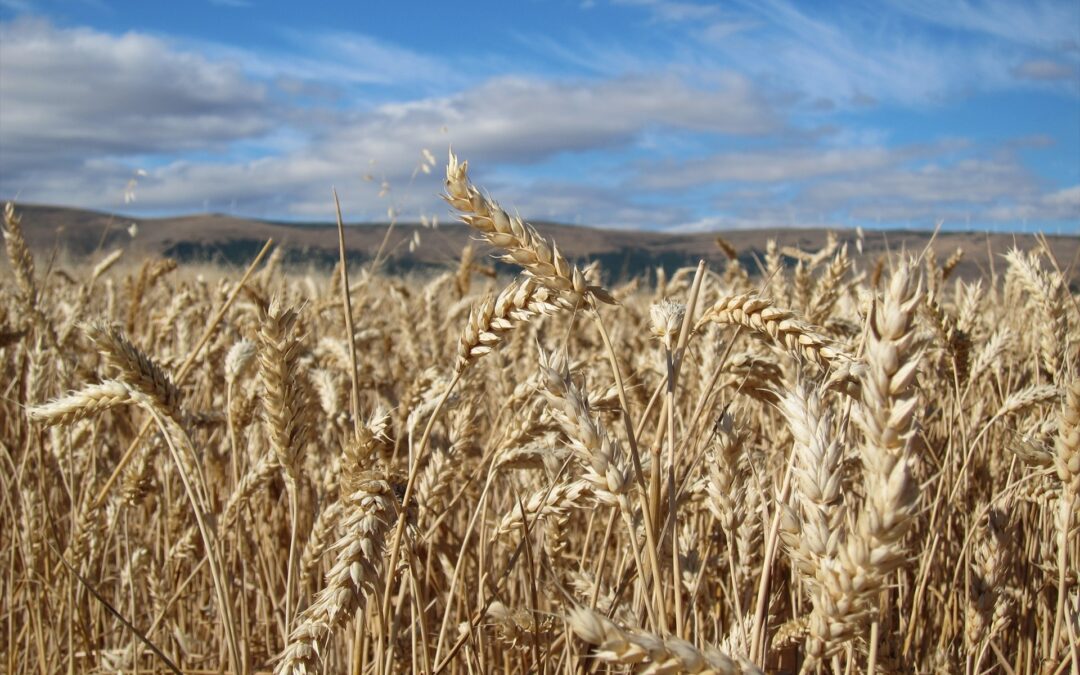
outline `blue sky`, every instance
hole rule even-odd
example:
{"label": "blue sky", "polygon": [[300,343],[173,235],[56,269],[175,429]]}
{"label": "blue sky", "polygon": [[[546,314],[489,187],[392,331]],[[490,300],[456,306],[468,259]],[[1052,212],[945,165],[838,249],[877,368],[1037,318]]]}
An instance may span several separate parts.
{"label": "blue sky", "polygon": [[1080,233],[1080,2],[973,0],[850,2],[707,2],[651,0],[523,0],[496,2],[267,2],[260,0],[194,0],[182,3],[98,0],[0,0],[0,198],[98,208],[142,215],[212,211],[275,219],[331,220],[330,186],[337,187],[348,220],[385,220],[391,209],[402,221],[450,217],[438,196],[448,147],[470,161],[475,182],[527,218],[623,228],[686,230],[786,227],[850,227],[955,228]]}

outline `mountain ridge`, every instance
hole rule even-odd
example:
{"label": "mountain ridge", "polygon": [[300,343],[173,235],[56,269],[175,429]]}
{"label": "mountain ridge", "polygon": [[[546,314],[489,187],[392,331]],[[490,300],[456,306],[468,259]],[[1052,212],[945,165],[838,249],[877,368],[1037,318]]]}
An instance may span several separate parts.
{"label": "mountain ridge", "polygon": [[[93,210],[35,204],[16,204],[28,242],[38,252],[60,248],[73,262],[99,251],[124,247],[139,255],[173,257],[185,262],[198,261],[238,264],[248,261],[269,237],[287,252],[287,262],[332,265],[339,257],[335,223],[294,223],[207,213],[167,217],[144,218]],[[731,246],[751,273],[755,273],[770,238],[783,247],[795,247],[810,251],[825,247],[830,232],[848,245],[852,257],[872,261],[887,251],[922,251],[935,233],[903,230],[864,230],[861,255],[857,251],[857,231],[791,228],[683,233],[604,229],[534,220],[533,227],[555,241],[565,256],[575,261],[598,260],[608,272],[620,277],[634,276],[658,266],[671,270],[704,259],[720,270],[727,258],[716,242],[718,236]],[[479,257],[491,251],[460,223],[442,224],[434,228],[412,223],[398,223],[388,240],[384,252],[390,271],[454,267],[463,247],[472,240]],[[1014,244],[1024,249],[1038,245],[1034,234],[937,232],[934,248],[942,259],[962,247],[966,253],[956,271],[964,278],[982,275],[999,265],[995,258]],[[362,262],[372,260],[386,236],[387,223],[349,223],[346,230],[346,248],[351,260]],[[1080,236],[1045,235],[1055,255],[1072,282],[1078,279],[1077,258],[1080,253]],[[132,222],[138,226],[134,238],[127,230]]]}

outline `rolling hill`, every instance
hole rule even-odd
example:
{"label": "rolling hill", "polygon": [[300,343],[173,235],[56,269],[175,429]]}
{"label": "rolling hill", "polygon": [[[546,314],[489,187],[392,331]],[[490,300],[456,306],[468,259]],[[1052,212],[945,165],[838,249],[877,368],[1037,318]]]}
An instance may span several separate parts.
{"label": "rolling hill", "polygon": [[[98,251],[126,247],[133,254],[173,257],[186,262],[199,261],[238,264],[248,261],[269,237],[286,249],[286,263],[332,265],[338,258],[337,231],[333,223],[303,224],[247,219],[213,213],[162,218],[139,218],[93,211],[41,205],[17,205],[30,246],[41,255],[57,249],[74,262]],[[574,260],[600,260],[607,273],[622,279],[662,265],[669,270],[704,259],[720,270],[726,257],[715,242],[718,235],[731,245],[749,270],[756,272],[769,239],[775,238],[780,245],[812,250],[825,246],[828,232],[820,229],[768,229],[699,233],[675,233],[599,229],[536,221],[533,225],[544,235],[554,239],[565,255]],[[473,238],[468,228],[455,222],[433,229],[414,224],[396,224],[387,239],[387,224],[350,224],[346,231],[346,247],[351,260],[363,263],[373,259],[385,239],[386,270],[397,271],[432,269],[455,265],[463,247]],[[1033,235],[941,232],[934,246],[942,259],[960,247],[966,253],[956,271],[966,279],[992,270],[999,256],[1015,244],[1026,249],[1037,244]],[[865,230],[862,259],[872,261],[887,250],[921,251],[933,234],[929,232]],[[1080,255],[1080,236],[1047,236],[1052,250],[1074,284],[1080,277],[1076,264]],[[836,231],[839,240],[849,242],[850,253],[856,257],[856,231]],[[132,222],[139,227],[134,238],[127,231]],[[418,235],[419,245],[408,246]],[[487,251],[478,243],[478,254]]]}

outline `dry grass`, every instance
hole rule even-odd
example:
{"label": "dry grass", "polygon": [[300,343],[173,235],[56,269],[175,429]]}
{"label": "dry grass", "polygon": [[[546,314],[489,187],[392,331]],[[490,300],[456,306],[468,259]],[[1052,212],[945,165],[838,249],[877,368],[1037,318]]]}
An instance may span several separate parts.
{"label": "dry grass", "polygon": [[1002,274],[970,282],[950,279],[960,253],[910,250],[863,271],[834,240],[817,252],[770,247],[756,278],[729,243],[725,270],[698,267],[609,289],[596,266],[577,267],[552,243],[470,183],[466,164],[450,160],[446,200],[480,236],[523,270],[514,281],[496,279],[464,250],[460,267],[432,278],[353,275],[294,276],[272,255],[244,275],[101,254],[82,268],[61,269],[32,257],[13,209],[4,211],[4,238],[12,272],[0,285],[0,473],[5,527],[0,530],[0,669],[15,673],[88,672],[628,672],[670,673],[849,672],[1063,673],[1080,669],[1080,517],[1080,310],[1066,275],[1048,250],[1014,251],[998,260]]}

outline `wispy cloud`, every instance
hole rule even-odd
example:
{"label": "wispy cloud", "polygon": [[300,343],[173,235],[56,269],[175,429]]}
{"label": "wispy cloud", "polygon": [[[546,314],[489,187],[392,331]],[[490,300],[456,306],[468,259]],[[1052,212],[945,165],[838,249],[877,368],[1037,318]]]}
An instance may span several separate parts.
{"label": "wispy cloud", "polygon": [[368,35],[346,31],[282,28],[278,32],[284,46],[272,50],[253,47],[240,47],[215,41],[187,38],[177,43],[180,48],[195,51],[214,61],[233,64],[249,77],[266,81],[278,80],[313,88],[336,91],[340,97],[352,92],[357,100],[371,95],[377,100],[385,99],[387,90],[392,96],[417,89],[451,91],[467,84],[475,73],[461,71],[456,64],[421,51],[396,45]]}
{"label": "wispy cloud", "polygon": [[764,28],[733,36],[719,45],[721,51],[744,70],[772,80],[784,87],[803,94],[811,101],[825,99],[840,105],[857,105],[866,100],[913,105],[939,104],[944,99],[960,95],[975,88],[992,89],[1006,86],[1009,79],[1007,65],[1013,57],[1000,47],[952,43],[901,29],[888,30],[869,12],[851,11],[840,23],[815,16],[791,3],[780,0],[769,0],[754,6],[753,12],[763,19]]}
{"label": "wispy cloud", "polygon": [[675,0],[614,0],[615,4],[641,7],[646,9],[658,20],[678,22],[714,19],[723,14],[720,8],[713,5]]}
{"label": "wispy cloud", "polygon": [[[1065,47],[1080,48],[1080,6],[1073,2],[968,2],[964,0],[941,2],[894,2],[892,15],[876,5],[844,5],[842,11],[824,12],[830,5],[808,5],[785,0],[739,1],[722,6],[648,0],[629,0],[631,4],[648,11],[656,21],[681,22],[683,31],[671,33],[672,42],[679,43],[687,35],[696,36],[695,52],[682,58],[698,67],[734,67],[758,80],[802,95],[811,105],[824,100],[840,106],[861,106],[869,102],[924,106],[935,105],[979,91],[1003,91],[1031,85],[1032,80],[1044,82],[1075,79],[1080,56]],[[612,59],[594,58],[595,63],[620,63],[617,50]],[[942,36],[941,27],[954,31]]]}
{"label": "wispy cloud", "polygon": [[19,14],[25,14],[33,12],[37,9],[34,3],[29,0],[0,0],[0,8]]}
{"label": "wispy cloud", "polygon": [[1080,64],[1071,65],[1048,59],[1031,59],[1023,62],[1014,68],[1013,73],[1018,78],[1042,81],[1050,81],[1067,80],[1080,81]]}
{"label": "wispy cloud", "polygon": [[896,10],[932,24],[989,36],[1002,41],[1055,50],[1077,40],[1080,23],[1080,4],[1066,0],[1031,0],[1023,2],[1012,2],[1005,0],[890,0],[890,5]]}

